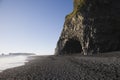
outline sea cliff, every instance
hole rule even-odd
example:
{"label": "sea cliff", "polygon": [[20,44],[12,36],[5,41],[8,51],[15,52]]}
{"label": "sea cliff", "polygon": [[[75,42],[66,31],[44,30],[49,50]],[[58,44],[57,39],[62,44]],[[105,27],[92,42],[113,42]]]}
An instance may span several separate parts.
{"label": "sea cliff", "polygon": [[59,39],[55,50],[55,54],[58,55],[69,54],[80,53],[85,55],[101,53],[115,51],[119,51],[120,49],[120,4],[119,6],[120,0],[74,0],[73,8],[73,12],[71,13],[66,16],[64,26]]}

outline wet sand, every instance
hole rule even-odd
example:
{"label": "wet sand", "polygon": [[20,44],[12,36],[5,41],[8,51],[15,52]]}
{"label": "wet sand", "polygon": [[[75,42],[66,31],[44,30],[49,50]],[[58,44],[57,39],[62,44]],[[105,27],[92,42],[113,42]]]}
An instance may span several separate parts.
{"label": "wet sand", "polygon": [[28,59],[31,60],[23,66],[11,69],[5,70],[4,72],[0,73],[0,80],[120,80],[120,53],[116,53],[116,54],[111,53],[111,54],[100,55],[88,56],[73,55],[69,56],[65,55],[66,56],[40,56],[32,57],[32,60]]}

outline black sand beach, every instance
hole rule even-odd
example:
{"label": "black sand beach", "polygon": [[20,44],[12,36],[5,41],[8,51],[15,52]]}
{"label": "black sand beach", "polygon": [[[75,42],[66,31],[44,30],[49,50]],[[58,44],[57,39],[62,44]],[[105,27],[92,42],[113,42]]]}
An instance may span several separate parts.
{"label": "black sand beach", "polygon": [[91,56],[82,56],[78,55],[66,56],[41,56],[31,57],[35,59],[31,60],[23,66],[11,69],[5,70],[4,72],[0,73],[0,80],[120,80],[120,54],[116,53],[114,54],[110,53],[112,54],[99,55]]}

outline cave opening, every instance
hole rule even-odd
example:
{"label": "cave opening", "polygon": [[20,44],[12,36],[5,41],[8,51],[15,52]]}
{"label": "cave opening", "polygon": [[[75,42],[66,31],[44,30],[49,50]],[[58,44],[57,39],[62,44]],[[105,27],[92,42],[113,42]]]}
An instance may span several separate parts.
{"label": "cave opening", "polygon": [[63,49],[63,52],[66,54],[73,54],[82,53],[82,47],[80,43],[80,41],[73,39],[69,39],[66,43]]}

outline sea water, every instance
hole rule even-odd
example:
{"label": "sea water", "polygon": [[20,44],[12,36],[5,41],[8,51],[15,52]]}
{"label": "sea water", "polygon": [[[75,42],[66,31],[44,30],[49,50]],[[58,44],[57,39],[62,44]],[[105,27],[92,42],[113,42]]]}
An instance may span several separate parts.
{"label": "sea water", "polygon": [[25,64],[26,61],[27,63],[27,57],[29,56],[18,55],[20,56],[15,55],[17,56],[0,56],[0,72],[2,72],[2,71],[7,69],[16,67],[21,66]]}

